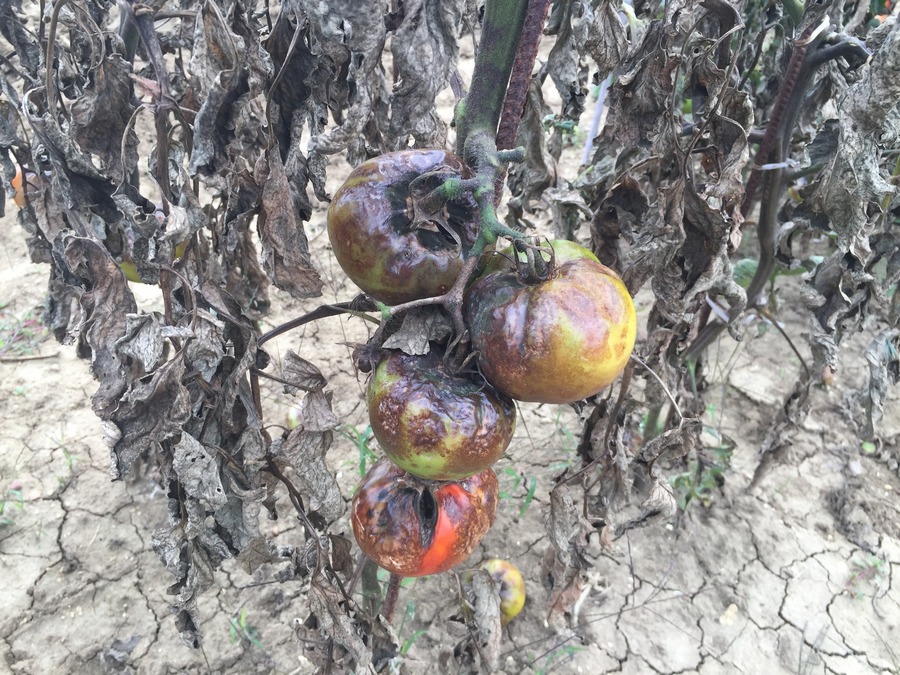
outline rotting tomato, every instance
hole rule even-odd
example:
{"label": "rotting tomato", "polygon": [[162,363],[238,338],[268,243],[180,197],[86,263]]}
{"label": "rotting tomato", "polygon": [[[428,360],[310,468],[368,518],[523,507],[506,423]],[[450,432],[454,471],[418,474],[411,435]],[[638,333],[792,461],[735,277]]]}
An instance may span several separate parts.
{"label": "rotting tomato", "polygon": [[480,276],[469,289],[466,296],[466,318],[482,375],[499,390],[517,400],[550,403],[571,403],[595,394],[607,386],[623,371],[633,349],[636,336],[636,316],[632,299],[618,275],[600,263],[585,248],[583,254],[567,245],[546,279],[528,281],[510,263]]}
{"label": "rotting tomato", "polygon": [[[436,214],[416,214],[416,196],[435,188],[449,175],[469,177],[468,170],[457,156],[442,150],[406,150],[385,154],[367,161],[356,167],[336,193],[328,209],[327,222],[328,232],[335,256],[343,270],[356,285],[375,299],[391,305],[442,294],[452,286],[464,264],[463,253],[471,247],[478,235],[474,202],[471,198],[449,202]],[[413,180],[433,171],[433,179],[423,178],[420,190],[413,196],[410,185]]]}
{"label": "rotting tomato", "polygon": [[385,458],[375,463],[367,473],[352,499],[351,520],[355,537],[362,551],[380,566],[392,573],[406,577],[413,577],[440,573],[466,560],[492,525],[498,502],[499,486],[493,470],[489,469],[459,482],[435,483],[419,479],[405,472]]}
{"label": "rotting tomato", "polygon": [[386,350],[368,383],[367,399],[372,430],[385,454],[402,469],[419,477],[434,480],[460,480],[486,469],[500,458],[510,443],[515,427],[516,412],[513,401],[496,391],[479,376],[456,375],[446,367],[440,354],[434,351],[422,356],[411,356],[398,351]]}
{"label": "rotting tomato", "polygon": [[509,561],[501,559],[490,559],[481,564],[481,568],[487,571],[499,586],[501,622],[504,626],[519,614],[524,606],[526,598],[525,582],[518,568]]}

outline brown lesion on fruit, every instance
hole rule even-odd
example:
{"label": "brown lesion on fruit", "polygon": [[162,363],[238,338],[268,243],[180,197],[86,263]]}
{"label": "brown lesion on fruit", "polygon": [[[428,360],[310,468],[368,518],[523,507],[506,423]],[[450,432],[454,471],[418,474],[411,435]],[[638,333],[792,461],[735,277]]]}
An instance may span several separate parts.
{"label": "brown lesion on fruit", "polygon": [[443,441],[447,435],[445,427],[441,420],[429,412],[425,411],[418,414],[406,416],[404,447],[414,451],[420,450],[427,450],[431,452],[438,452]]}

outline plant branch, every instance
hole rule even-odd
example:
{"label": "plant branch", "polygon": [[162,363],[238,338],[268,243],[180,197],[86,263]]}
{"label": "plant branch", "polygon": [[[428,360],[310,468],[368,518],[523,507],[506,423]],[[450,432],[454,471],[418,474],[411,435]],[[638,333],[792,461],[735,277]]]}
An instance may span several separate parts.
{"label": "plant branch", "polygon": [[493,141],[496,135],[510,77],[516,57],[521,33],[528,7],[528,0],[487,0],[482,33],[476,58],[470,91],[464,100],[457,106],[457,151],[469,165],[473,164],[466,153],[469,137],[475,131],[483,131],[489,134]]}

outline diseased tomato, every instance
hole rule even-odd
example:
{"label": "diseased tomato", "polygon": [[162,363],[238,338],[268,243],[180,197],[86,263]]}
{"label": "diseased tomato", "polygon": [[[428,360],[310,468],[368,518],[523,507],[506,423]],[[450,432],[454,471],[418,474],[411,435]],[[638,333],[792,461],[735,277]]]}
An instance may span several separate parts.
{"label": "diseased tomato", "polygon": [[520,572],[511,562],[501,559],[491,559],[484,562],[480,567],[488,572],[499,586],[501,622],[504,626],[522,611],[526,599],[526,590],[524,580]]}
{"label": "diseased tomato", "polygon": [[496,513],[499,489],[496,476],[490,468],[463,481],[440,484],[424,481],[405,472],[385,458],[375,463],[365,476],[352,501],[351,520],[355,537],[362,551],[377,564],[390,572],[406,577],[421,576],[443,572],[467,559],[489,529]]}
{"label": "diseased tomato", "polygon": [[631,297],[618,275],[600,263],[586,249],[580,258],[576,249],[563,253],[546,281],[527,281],[508,264],[482,275],[470,286],[466,296],[466,317],[482,375],[499,390],[518,400],[551,403],[569,403],[594,395],[610,384],[623,370],[632,352],[636,336],[636,315]]}
{"label": "diseased tomato", "polygon": [[508,397],[496,391],[479,376],[468,377],[454,374],[445,367],[442,356],[434,351],[422,356],[412,356],[393,350],[386,351],[369,381],[367,399],[372,430],[385,454],[402,469],[419,477],[434,480],[459,480],[484,470],[500,458],[510,443],[515,427],[515,405]]}
{"label": "diseased tomato", "polygon": [[[386,154],[364,162],[352,171],[345,183],[337,191],[328,209],[327,222],[329,237],[337,260],[348,277],[367,294],[389,306],[421,298],[437,296],[449,290],[464,264],[462,252],[469,249],[477,237],[478,231],[474,216],[476,207],[473,200],[449,202],[434,219],[416,224],[410,183],[422,174],[443,168],[443,172],[468,177],[468,171],[457,156],[442,150],[406,150]],[[436,176],[423,182],[422,194],[437,187],[443,180]]]}

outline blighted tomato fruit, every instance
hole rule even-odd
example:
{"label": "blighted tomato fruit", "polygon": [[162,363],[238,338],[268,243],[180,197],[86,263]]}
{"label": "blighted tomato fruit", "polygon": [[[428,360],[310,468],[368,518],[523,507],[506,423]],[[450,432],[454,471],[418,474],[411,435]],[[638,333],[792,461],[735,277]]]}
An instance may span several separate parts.
{"label": "blighted tomato fruit", "polygon": [[466,560],[490,528],[496,513],[499,489],[496,476],[490,468],[463,481],[439,484],[424,481],[405,472],[385,458],[376,462],[366,474],[352,501],[351,520],[355,537],[362,551],[377,564],[392,573],[406,577],[421,576],[443,572]]}
{"label": "blighted tomato fruit", "polygon": [[470,248],[478,234],[475,215],[476,206],[471,197],[446,203],[438,213],[422,219],[415,206],[410,183],[424,174],[430,174],[418,182],[417,197],[426,194],[450,175],[468,177],[468,170],[457,156],[442,150],[405,150],[385,154],[365,162],[354,169],[335,195],[328,209],[327,228],[334,253],[342,269],[355,284],[375,299],[391,305],[442,294],[453,285],[464,263],[462,253]]}
{"label": "blighted tomato fruit", "polygon": [[482,374],[496,388],[517,400],[550,403],[569,403],[594,395],[610,384],[624,369],[632,352],[636,336],[636,316],[632,299],[620,278],[584,248],[581,258],[568,242],[548,277],[542,280],[528,280],[511,264],[487,271],[472,284],[466,295],[466,317]]}
{"label": "blighted tomato fruit", "polygon": [[487,571],[499,586],[501,622],[504,626],[522,611],[526,599],[526,590],[524,580],[520,572],[511,562],[501,559],[489,559],[480,566]]}
{"label": "blighted tomato fruit", "polygon": [[412,356],[393,350],[386,351],[369,381],[367,399],[372,430],[385,454],[402,469],[419,477],[440,481],[462,479],[488,468],[502,456],[509,444],[515,428],[515,408],[512,400],[496,391],[477,374],[470,377],[454,374],[445,366],[441,355],[434,351],[422,356]]}

